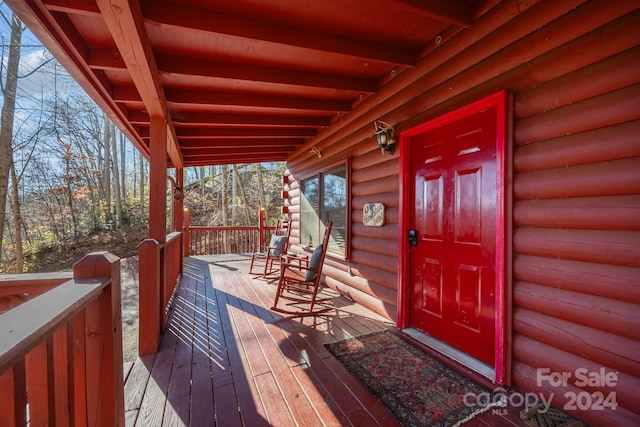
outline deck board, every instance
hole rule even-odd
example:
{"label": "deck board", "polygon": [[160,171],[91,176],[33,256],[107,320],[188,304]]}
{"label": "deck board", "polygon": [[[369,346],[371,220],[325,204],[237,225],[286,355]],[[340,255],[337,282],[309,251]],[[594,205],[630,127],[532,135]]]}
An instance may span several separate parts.
{"label": "deck board", "polygon": [[[392,322],[328,290],[324,294],[335,297],[329,304],[335,308],[325,315],[301,318],[291,318],[269,310],[273,302],[276,283],[248,274],[249,258],[239,255],[222,259],[204,256],[185,259],[185,272],[173,298],[168,323],[156,355],[139,358],[127,370],[125,389],[126,426],[168,425],[175,426],[349,426],[400,426],[398,422],[379,400],[342,366],[325,347],[325,343],[389,328]],[[484,425],[477,418],[474,425]]]}

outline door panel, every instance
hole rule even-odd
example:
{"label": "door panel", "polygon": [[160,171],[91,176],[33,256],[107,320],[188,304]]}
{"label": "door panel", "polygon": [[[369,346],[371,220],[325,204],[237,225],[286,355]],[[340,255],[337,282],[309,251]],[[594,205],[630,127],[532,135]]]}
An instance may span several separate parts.
{"label": "door panel", "polygon": [[410,137],[412,189],[410,228],[418,230],[418,245],[410,248],[410,274],[411,284],[409,320],[411,325],[490,365],[494,365],[495,339],[495,266],[496,212],[496,109],[489,109]]}

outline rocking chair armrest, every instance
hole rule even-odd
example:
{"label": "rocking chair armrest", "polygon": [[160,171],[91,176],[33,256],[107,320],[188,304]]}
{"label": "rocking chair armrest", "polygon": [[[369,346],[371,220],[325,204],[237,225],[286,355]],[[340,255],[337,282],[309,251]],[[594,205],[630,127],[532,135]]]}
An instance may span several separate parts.
{"label": "rocking chair armrest", "polygon": [[316,271],[320,269],[318,268],[311,268],[307,266],[302,266],[298,264],[284,262],[280,264],[283,269],[290,269],[303,270],[307,271],[312,270]]}

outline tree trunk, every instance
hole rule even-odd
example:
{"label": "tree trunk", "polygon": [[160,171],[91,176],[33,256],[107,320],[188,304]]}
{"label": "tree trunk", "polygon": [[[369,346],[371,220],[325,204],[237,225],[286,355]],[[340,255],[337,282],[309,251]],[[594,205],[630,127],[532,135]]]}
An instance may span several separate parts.
{"label": "tree trunk", "polygon": [[75,210],[73,184],[76,176],[73,173],[72,159],[73,153],[71,148],[71,144],[60,141],[63,145],[65,149],[65,192],[67,200],[67,206],[71,219],[73,236],[75,240],[79,235],[79,225],[77,216]]}
{"label": "tree trunk", "polygon": [[231,171],[232,176],[231,209],[231,222],[233,226],[238,226],[237,217],[237,182],[236,165],[234,164]]}
{"label": "tree trunk", "polygon": [[126,192],[126,181],[125,177],[126,165],[126,152],[125,139],[124,135],[120,132],[120,170],[121,182],[120,186],[121,200],[122,203],[126,203],[127,199]]}
{"label": "tree trunk", "polygon": [[144,188],[145,182],[144,159],[143,155],[141,154],[139,155],[140,165],[140,177],[139,186],[140,206],[140,210],[141,218],[145,218],[147,214],[145,207],[145,193]]}
{"label": "tree trunk", "polygon": [[264,209],[264,213],[265,223],[267,224],[269,223],[268,219],[268,211],[267,207],[265,194],[264,189],[264,183],[262,173],[262,163],[256,163],[256,175],[258,183],[259,196],[260,202],[260,207]]}
{"label": "tree trunk", "polygon": [[12,183],[12,190],[13,210],[15,234],[14,238],[15,244],[15,273],[23,273],[23,252],[22,229],[21,227],[22,223],[17,175],[16,175],[13,161],[10,162],[10,171]]}
{"label": "tree trunk", "polygon": [[137,163],[135,154],[132,156],[133,170],[132,195],[134,200],[137,198],[138,186],[137,180],[138,178],[138,174]]}
{"label": "tree trunk", "polygon": [[118,158],[118,145],[116,139],[115,131],[115,127],[111,122],[110,124],[112,141],[111,140],[112,156],[112,168],[114,185],[115,205],[116,216],[114,224],[114,229],[118,229],[121,227],[122,215],[122,202],[121,193],[120,176],[118,166],[119,165]]}
{"label": "tree trunk", "polygon": [[200,186],[201,190],[202,206],[203,213],[206,213],[207,209],[205,197],[205,189],[204,166],[200,166]]}
{"label": "tree trunk", "polygon": [[105,197],[105,212],[104,210],[105,223],[111,225],[111,148],[111,142],[112,138],[111,133],[111,125],[106,115],[104,115],[104,162],[103,177]]}
{"label": "tree trunk", "polygon": [[222,218],[223,226],[228,226],[228,219],[227,215],[228,211],[228,207],[227,184],[227,166],[222,164],[222,183],[221,188],[222,210]]}
{"label": "tree trunk", "polygon": [[240,176],[237,165],[233,164],[233,170],[237,185],[240,193],[240,197],[242,202],[242,206],[244,213],[245,220],[244,223],[245,226],[249,226],[251,222],[250,213],[248,202],[244,185]]}
{"label": "tree trunk", "polygon": [[4,234],[5,216],[7,200],[9,172],[12,156],[12,148],[13,126],[15,108],[19,61],[20,61],[21,39],[23,29],[21,21],[17,16],[13,15],[12,20],[9,53],[7,61],[7,73],[4,92],[4,101],[0,121],[0,258],[2,254],[2,242]]}

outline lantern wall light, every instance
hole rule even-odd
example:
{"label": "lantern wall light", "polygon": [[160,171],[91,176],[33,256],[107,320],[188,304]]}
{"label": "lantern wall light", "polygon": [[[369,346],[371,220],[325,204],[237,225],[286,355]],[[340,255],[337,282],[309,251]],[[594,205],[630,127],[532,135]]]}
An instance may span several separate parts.
{"label": "lantern wall light", "polygon": [[395,130],[392,126],[385,122],[381,121],[373,122],[376,129],[375,133],[376,137],[377,143],[383,155],[387,152],[393,155],[395,151],[395,147],[396,139]]}

